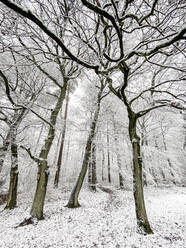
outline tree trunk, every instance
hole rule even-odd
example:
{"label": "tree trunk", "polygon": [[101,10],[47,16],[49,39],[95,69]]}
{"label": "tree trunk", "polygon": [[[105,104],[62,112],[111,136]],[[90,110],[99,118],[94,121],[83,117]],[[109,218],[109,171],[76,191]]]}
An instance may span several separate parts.
{"label": "tree trunk", "polygon": [[184,140],[183,145],[183,149],[186,150],[186,111],[184,111],[183,115],[184,125],[183,126],[184,130],[183,134],[184,132]]}
{"label": "tree trunk", "polygon": [[8,209],[12,209],[16,207],[17,205],[17,195],[18,177],[18,150],[17,145],[15,140],[16,134],[14,134],[15,136],[12,141],[11,146],[11,154],[12,162],[10,174],[10,182],[9,187],[8,198],[7,203],[5,208]]}
{"label": "tree trunk", "polygon": [[92,164],[91,160],[89,160],[88,165],[88,185],[91,190],[92,175]]}
{"label": "tree trunk", "polygon": [[8,200],[5,208],[10,209],[12,209],[16,207],[17,203],[17,197],[18,177],[18,147],[16,142],[17,130],[20,124],[25,113],[27,112],[26,109],[22,109],[21,111],[17,110],[15,110],[12,122],[10,128],[8,136],[9,136],[9,140],[11,144],[11,162],[10,179],[8,196]]}
{"label": "tree trunk", "polygon": [[102,150],[102,173],[101,171],[102,175],[101,173],[102,177],[102,181],[104,181],[104,167],[105,159],[104,150]]}
{"label": "tree trunk", "polygon": [[60,95],[57,102],[55,107],[52,111],[51,113],[50,120],[51,125],[49,128],[48,134],[43,147],[40,153],[38,164],[37,184],[34,198],[31,210],[31,215],[33,218],[37,218],[39,220],[43,219],[43,209],[47,186],[49,173],[47,160],[55,135],[55,126],[58,114],[62,106],[64,98],[65,98],[67,82],[64,82],[64,85],[61,89]]}
{"label": "tree trunk", "polygon": [[95,193],[96,191],[97,175],[96,170],[96,145],[97,144],[93,143],[92,148],[92,189]]}
{"label": "tree trunk", "polygon": [[54,181],[54,185],[57,189],[59,182],[59,178],[61,169],[62,161],[62,157],[63,153],[64,145],[66,130],[66,125],[68,110],[69,100],[69,96],[70,90],[68,86],[67,88],[66,104],[65,106],[64,123],[62,133],[60,148],[59,153],[57,164],[57,168]]}
{"label": "tree trunk", "polygon": [[72,191],[68,202],[66,206],[70,208],[75,208],[80,206],[79,202],[78,201],[79,194],[83,184],[86,173],[88,168],[88,164],[90,159],[91,152],[91,148],[92,144],[95,134],[96,127],[100,109],[101,96],[102,94],[103,88],[101,88],[98,94],[98,97],[97,104],[95,112],[91,125],[90,129],[90,133],[88,137],[85,149],[85,151],[82,166],[79,176],[75,185]]}
{"label": "tree trunk", "polygon": [[97,174],[96,176],[96,146],[94,142],[92,143],[91,158],[89,162],[88,180],[90,190],[94,192],[96,192]]}
{"label": "tree trunk", "polygon": [[153,233],[149,223],[147,215],[145,206],[143,189],[142,174],[142,160],[141,156],[140,139],[136,132],[136,124],[137,118],[135,114],[133,113],[129,114],[129,132],[130,140],[132,145],[133,157],[133,191],[135,203],[138,232],[144,234],[151,234]]}
{"label": "tree trunk", "polygon": [[[21,110],[15,110],[14,115],[12,121],[10,121],[10,127],[6,136],[5,140],[3,142],[3,147],[0,148],[0,173],[1,173],[4,162],[9,146],[10,143],[12,138],[15,139],[16,139],[16,132],[23,118],[23,117],[27,111],[25,110],[27,109],[23,109]],[[5,183],[5,179],[0,177],[0,187]]]}
{"label": "tree trunk", "polygon": [[107,159],[108,173],[108,182],[111,183],[111,177],[110,168],[111,170],[110,165],[110,148],[109,139],[108,126],[107,127]]}
{"label": "tree trunk", "polygon": [[[34,199],[31,210],[31,215],[33,218],[37,218],[37,220],[39,220],[43,219],[43,211],[44,203],[46,192],[48,180],[48,174],[49,176],[48,170],[48,166],[46,158],[45,160],[43,160],[45,159],[41,160],[40,161],[38,164],[37,183],[37,185],[35,194]],[[40,158],[41,159],[41,155]]]}

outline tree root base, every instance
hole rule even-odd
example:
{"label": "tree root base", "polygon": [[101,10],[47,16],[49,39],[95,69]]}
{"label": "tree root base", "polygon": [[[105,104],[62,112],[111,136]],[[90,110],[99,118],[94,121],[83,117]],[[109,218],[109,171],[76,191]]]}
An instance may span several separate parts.
{"label": "tree root base", "polygon": [[71,203],[67,203],[69,204],[65,205],[65,207],[70,208],[77,208],[82,206],[78,203],[77,204]]}
{"label": "tree root base", "polygon": [[137,233],[142,234],[140,235],[145,235],[154,234],[150,226],[148,225],[138,225],[137,229]]}
{"label": "tree root base", "polygon": [[11,210],[12,210],[18,207],[16,206],[8,206],[6,205],[4,209],[4,210],[8,210],[6,209]]}

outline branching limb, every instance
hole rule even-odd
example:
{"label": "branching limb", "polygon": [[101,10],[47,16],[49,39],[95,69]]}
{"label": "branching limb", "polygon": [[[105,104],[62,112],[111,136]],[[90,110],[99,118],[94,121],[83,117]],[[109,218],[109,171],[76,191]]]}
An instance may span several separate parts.
{"label": "branching limb", "polygon": [[27,9],[25,9],[19,5],[9,0],[0,0],[2,3],[14,11],[28,19],[35,23],[38,27],[40,27],[43,32],[45,33],[56,42],[69,57],[76,62],[81,65],[86,67],[87,68],[93,69],[96,71],[98,70],[99,66],[91,65],[81,60],[71,53],[61,40],[61,39],[56,36],[53,32],[46,27],[40,19],[29,10]]}
{"label": "branching limb", "polygon": [[34,155],[31,153],[30,148],[26,148],[26,147],[21,145],[20,148],[21,148],[27,152],[31,159],[35,161],[37,163],[41,162],[40,161],[40,159],[35,157],[36,156],[32,156]]}

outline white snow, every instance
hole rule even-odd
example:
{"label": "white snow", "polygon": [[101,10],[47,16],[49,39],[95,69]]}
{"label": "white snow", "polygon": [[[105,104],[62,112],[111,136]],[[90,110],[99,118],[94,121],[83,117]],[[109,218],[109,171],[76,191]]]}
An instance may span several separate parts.
{"label": "white snow", "polygon": [[[29,225],[24,227],[14,228],[22,221],[24,217],[28,216],[29,210],[28,206],[31,206],[31,200],[28,200],[26,195],[19,194],[19,207],[11,211],[7,210],[0,212],[0,247],[5,248],[32,248],[36,247],[49,248],[67,248],[74,247],[89,248],[93,247],[118,248],[154,248],[158,247],[169,248],[182,248],[186,247],[184,242],[185,234],[186,208],[186,188],[175,187],[166,189],[154,188],[146,189],[145,194],[147,210],[149,218],[154,234],[145,236],[136,233],[136,223],[133,196],[131,191],[114,191],[114,194],[108,194],[104,192],[91,193],[85,190],[82,191],[80,198],[81,207],[76,209],[70,209],[63,207],[67,202],[70,192],[62,194],[60,190],[53,190],[48,193],[45,208],[45,219],[39,222],[35,225]],[[4,206],[0,206],[0,211],[3,210]]]}

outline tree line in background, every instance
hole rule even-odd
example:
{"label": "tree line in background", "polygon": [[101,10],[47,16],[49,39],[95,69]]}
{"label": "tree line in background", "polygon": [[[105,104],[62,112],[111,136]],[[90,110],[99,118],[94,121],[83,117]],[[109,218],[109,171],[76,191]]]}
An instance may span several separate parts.
{"label": "tree line in background", "polygon": [[[25,152],[38,166],[36,189],[30,213],[32,218],[43,219],[43,210],[49,175],[49,159],[51,152],[57,168],[53,179],[55,188],[59,186],[60,172],[63,167],[64,158],[74,157],[71,151],[73,136],[78,138],[78,127],[85,128],[84,134],[87,138],[83,145],[83,149],[78,148],[78,156],[82,152],[80,159],[82,165],[78,176],[71,192],[67,207],[74,208],[79,207],[79,195],[88,170],[88,183],[91,190],[96,193],[98,170],[101,176],[100,180],[104,184],[106,175],[108,183],[112,184],[112,164],[116,164],[120,190],[125,188],[128,175],[132,163],[133,191],[135,204],[138,232],[148,234],[153,233],[147,215],[144,199],[143,186],[148,184],[149,176],[154,184],[158,184],[157,172],[153,165],[147,164],[151,151],[147,148],[152,146],[164,154],[168,154],[168,147],[166,139],[166,132],[172,121],[171,116],[176,116],[183,119],[183,138],[180,149],[185,149],[186,145],[185,124],[185,94],[186,66],[185,61],[186,53],[186,28],[185,19],[186,3],[182,1],[134,0],[119,1],[55,0],[30,1],[22,0],[18,1],[0,0],[0,30],[1,34],[0,43],[1,48],[0,69],[0,95],[1,99],[0,108],[1,135],[0,160],[0,188],[6,183],[6,175],[1,173],[6,161],[7,152],[11,154],[10,180],[6,208],[11,209],[15,208],[17,204],[18,170],[18,153]],[[73,106],[70,100],[79,88],[83,91],[85,106],[78,108]],[[171,156],[165,156],[169,172],[173,183],[179,183]],[[32,137],[31,130],[40,130],[33,143],[28,146],[28,137]],[[160,168],[162,178],[166,181],[166,173]],[[68,135],[68,129],[73,126],[73,131]],[[72,107],[79,112],[73,113]],[[76,118],[80,122],[77,128]],[[89,115],[87,119],[85,112]]]}

